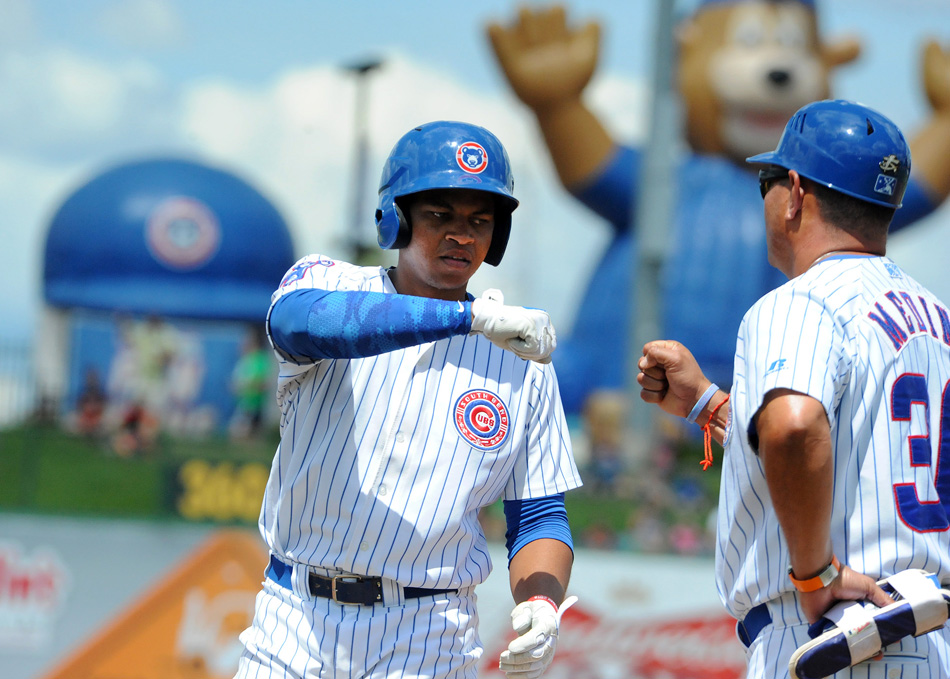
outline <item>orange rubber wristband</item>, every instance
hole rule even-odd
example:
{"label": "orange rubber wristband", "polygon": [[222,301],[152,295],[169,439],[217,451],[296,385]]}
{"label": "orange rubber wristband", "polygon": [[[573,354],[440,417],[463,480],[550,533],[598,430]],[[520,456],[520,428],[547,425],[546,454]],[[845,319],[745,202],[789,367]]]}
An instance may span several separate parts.
{"label": "orange rubber wristband", "polygon": [[833,554],[831,563],[814,577],[803,580],[796,579],[792,572],[792,568],[789,566],[788,573],[789,578],[798,591],[805,593],[816,591],[828,586],[838,575],[841,569],[841,565],[837,557]]}

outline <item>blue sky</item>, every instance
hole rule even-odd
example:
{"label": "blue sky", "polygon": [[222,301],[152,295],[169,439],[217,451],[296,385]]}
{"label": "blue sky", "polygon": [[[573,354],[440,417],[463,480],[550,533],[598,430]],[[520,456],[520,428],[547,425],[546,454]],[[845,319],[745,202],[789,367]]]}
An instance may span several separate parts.
{"label": "blue sky", "polygon": [[[506,263],[475,280],[473,287],[502,286],[511,301],[549,308],[558,327],[569,326],[582,287],[605,242],[605,227],[563,194],[556,181],[532,118],[510,93],[495,63],[483,31],[487,21],[511,22],[519,4],[500,0],[465,2],[407,0],[402,2],[297,0],[0,0],[0,269],[2,337],[28,337],[34,330],[41,305],[41,256],[48,220],[69,193],[98,173],[128,159],[164,155],[188,156],[236,172],[272,200],[290,224],[299,252],[338,253],[351,204],[354,79],[343,66],[371,57],[387,62],[370,80],[370,192],[389,147],[403,132],[421,121],[443,118],[469,119],[495,130],[510,149],[522,205]],[[923,37],[933,35],[950,47],[950,4],[942,0],[818,0],[824,35],[853,35],[863,40],[864,56],[835,75],[835,95],[860,100],[891,115],[911,135],[928,110],[919,82],[919,50]],[[588,91],[588,102],[617,137],[634,142],[643,138],[655,3],[644,0],[579,0],[565,4],[572,21],[599,20],[604,33],[600,66]],[[950,297],[945,267],[950,215],[945,208],[912,233],[894,238],[890,253],[946,299]],[[686,11],[696,0],[678,5]]]}

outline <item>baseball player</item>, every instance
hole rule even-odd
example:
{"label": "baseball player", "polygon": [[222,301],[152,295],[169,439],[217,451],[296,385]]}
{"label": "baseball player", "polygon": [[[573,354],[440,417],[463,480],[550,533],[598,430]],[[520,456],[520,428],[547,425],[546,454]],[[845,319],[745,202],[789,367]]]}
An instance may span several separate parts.
{"label": "baseball player", "polygon": [[497,266],[505,251],[516,201],[508,155],[491,132],[465,122],[439,121],[413,128],[396,143],[382,172],[376,221],[380,247],[399,249],[396,267],[361,267],[316,254],[297,261],[274,294],[266,326],[280,365],[277,398],[281,411],[281,439],[266,488],[259,526],[271,554],[252,625],[241,637],[245,647],[237,677],[475,677],[482,646],[478,636],[474,589],[493,568],[477,512],[503,497],[516,638],[498,661],[511,677],[537,678],[553,658],[559,617],[574,557],[563,493],[580,485],[551,358],[557,339],[546,312],[505,305],[496,292],[475,300],[466,286],[483,261]]}
{"label": "baseball player", "polygon": [[[882,114],[851,101],[827,100],[807,104],[790,119],[776,150],[747,159],[759,165],[770,262],[789,277],[789,282],[762,297],[745,315],[738,334],[732,391],[728,395],[705,378],[692,354],[678,342],[648,342],[639,361],[642,398],[702,426],[725,447],[719,511],[716,571],[719,594],[736,621],[738,636],[748,649],[749,677],[788,677],[793,652],[810,641],[809,624],[819,622],[836,601],[861,599],[872,612],[896,603],[877,582],[913,568],[928,572],[945,587],[950,578],[950,386],[950,313],[944,304],[884,255],[888,225],[902,198],[910,170],[910,151],[900,130]],[[950,632],[943,626],[927,634],[906,633],[873,661],[846,655],[841,677],[950,677]],[[883,625],[866,625],[862,633],[872,642],[880,641]]]}

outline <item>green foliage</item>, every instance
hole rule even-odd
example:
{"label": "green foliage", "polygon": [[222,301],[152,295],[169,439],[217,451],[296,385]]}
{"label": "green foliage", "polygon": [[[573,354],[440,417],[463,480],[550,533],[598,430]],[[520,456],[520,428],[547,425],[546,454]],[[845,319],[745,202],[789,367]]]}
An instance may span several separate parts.
{"label": "green foliage", "polygon": [[25,426],[0,431],[0,509],[58,514],[100,515],[119,517],[174,517],[175,475],[185,461],[196,459],[218,462],[260,462],[269,465],[276,446],[276,436],[269,436],[258,441],[232,442],[223,437],[189,440],[160,437],[153,449],[132,457],[119,457],[107,440],[74,435],[50,426]]}
{"label": "green foliage", "polygon": [[[150,449],[128,456],[118,455],[112,441],[71,434],[53,426],[29,425],[0,431],[0,510],[62,515],[87,515],[120,518],[149,518],[250,525],[256,522],[267,474],[278,442],[276,430],[256,440],[234,442],[223,436],[195,440],[161,436]],[[685,554],[708,551],[709,543],[683,547],[674,536],[686,531],[702,542],[708,540],[707,522],[716,504],[721,466],[721,448],[715,447],[716,461],[709,471],[701,471],[702,444],[680,441],[674,448],[670,466],[662,473],[656,472],[656,464],[629,471],[611,492],[591,484],[566,494],[566,505],[576,545],[654,551],[678,550]],[[505,520],[501,501],[483,510],[480,519],[489,541],[505,541]]]}

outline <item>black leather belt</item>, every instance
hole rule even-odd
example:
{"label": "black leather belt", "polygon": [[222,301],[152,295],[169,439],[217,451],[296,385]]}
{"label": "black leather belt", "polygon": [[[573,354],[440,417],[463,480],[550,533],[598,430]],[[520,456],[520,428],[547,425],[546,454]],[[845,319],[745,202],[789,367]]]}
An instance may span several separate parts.
{"label": "black leather belt", "polygon": [[737,623],[737,633],[740,640],[748,649],[764,627],[772,622],[771,615],[765,603],[763,603],[751,609],[743,619]]}
{"label": "black leather belt", "polygon": [[[370,605],[383,602],[382,579],[378,577],[353,575],[324,576],[310,571],[308,575],[308,584],[311,596],[328,598],[338,603]],[[292,590],[292,567],[271,554],[266,576],[283,587]],[[455,593],[458,589],[434,589],[411,587],[403,587],[403,595],[406,600],[447,593]]]}

